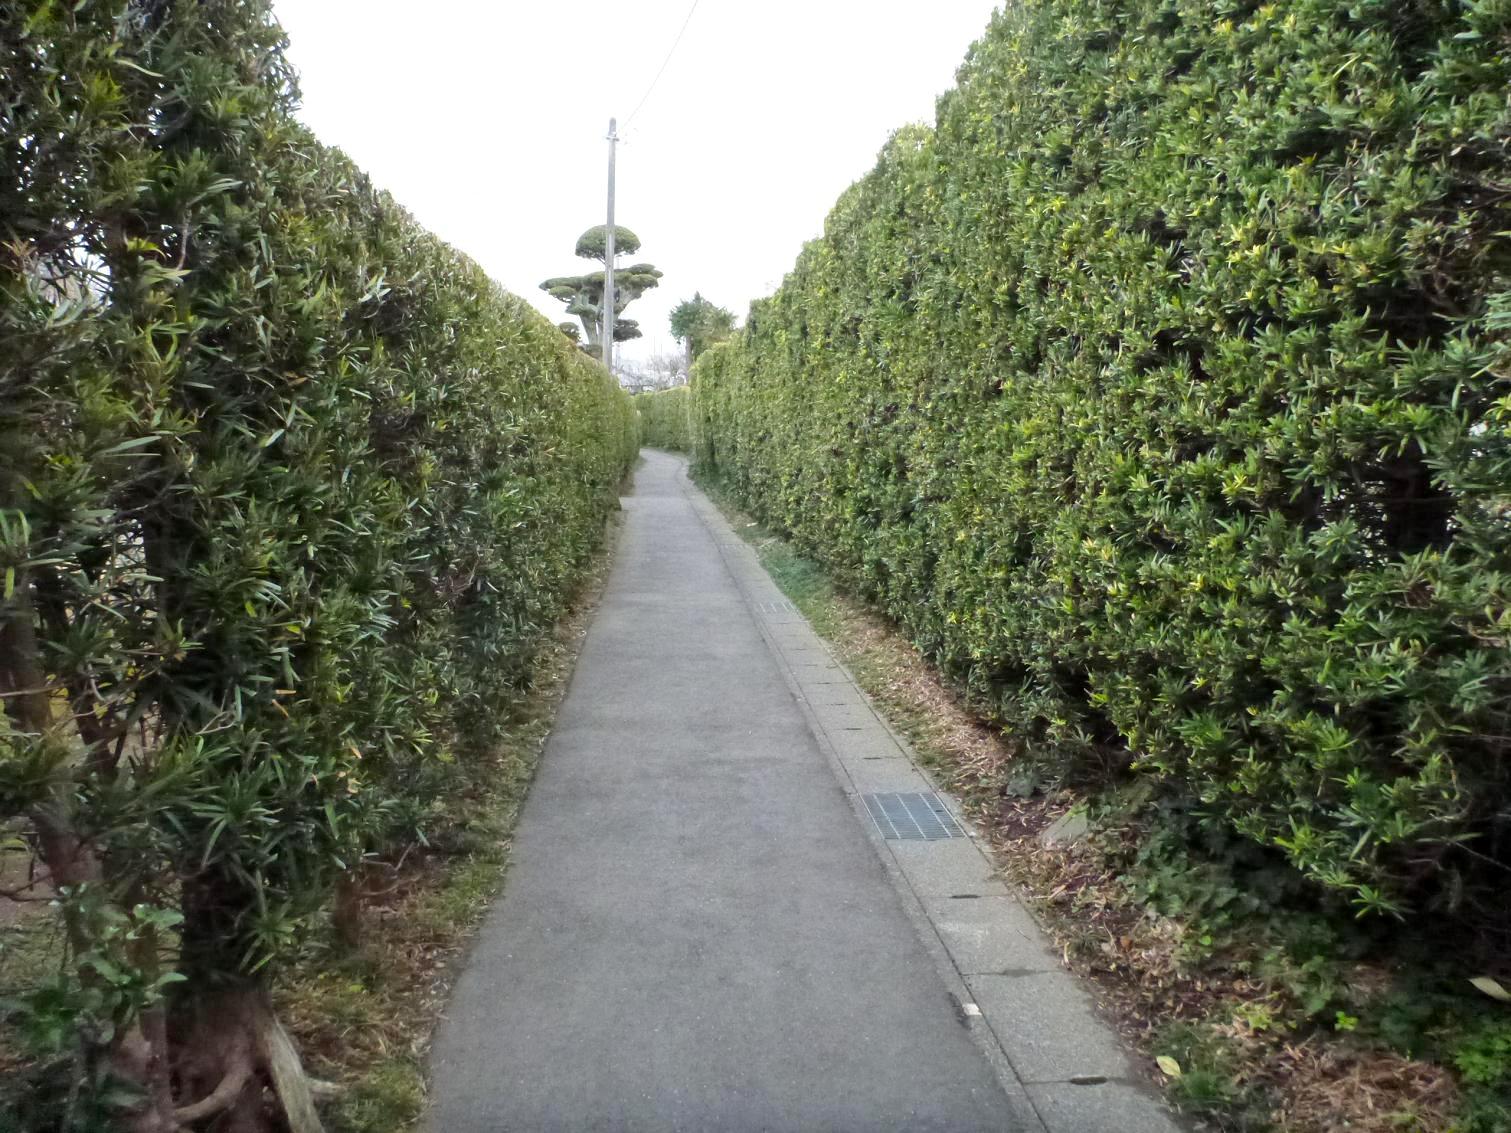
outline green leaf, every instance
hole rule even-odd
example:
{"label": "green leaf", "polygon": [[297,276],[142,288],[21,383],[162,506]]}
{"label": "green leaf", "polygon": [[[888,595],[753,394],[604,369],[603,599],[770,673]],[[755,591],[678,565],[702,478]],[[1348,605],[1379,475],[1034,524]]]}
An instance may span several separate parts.
{"label": "green leaf", "polygon": [[153,443],[160,439],[157,435],[147,435],[118,443],[102,451],[101,455],[105,456],[114,455],[140,448]]}

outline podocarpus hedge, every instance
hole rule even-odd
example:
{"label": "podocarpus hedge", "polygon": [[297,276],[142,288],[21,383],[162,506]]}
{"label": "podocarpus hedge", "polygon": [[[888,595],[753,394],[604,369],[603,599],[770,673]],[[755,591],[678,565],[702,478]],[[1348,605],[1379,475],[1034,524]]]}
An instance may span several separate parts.
{"label": "podocarpus hedge", "polygon": [[0,578],[0,807],[22,824],[64,909],[70,963],[11,1020],[62,1063],[75,1128],[175,1129],[217,1110],[240,1129],[262,1120],[262,1082],[271,1080],[294,1128],[309,1128],[308,1097],[264,996],[268,979],[328,913],[335,890],[369,854],[395,853],[426,834],[495,732],[596,541],[634,448],[634,414],[608,374],[470,261],[422,229],[339,154],[321,146],[291,118],[293,91],[279,30],[262,0],[0,4]]}
{"label": "podocarpus hedge", "polygon": [[998,15],[939,104],[937,127],[900,130],[871,173],[845,193],[776,295],[753,306],[747,329],[694,368],[700,464],[876,602],[1030,752],[1085,775],[1126,761],[1367,910],[1498,909],[1507,865],[1511,683],[1511,293],[1511,5],[1502,0],[1402,4],[1389,0],[1027,0]]}
{"label": "podocarpus hedge", "polygon": [[690,395],[686,386],[635,395],[633,402],[638,412],[641,442],[648,446],[679,452],[691,451]]}

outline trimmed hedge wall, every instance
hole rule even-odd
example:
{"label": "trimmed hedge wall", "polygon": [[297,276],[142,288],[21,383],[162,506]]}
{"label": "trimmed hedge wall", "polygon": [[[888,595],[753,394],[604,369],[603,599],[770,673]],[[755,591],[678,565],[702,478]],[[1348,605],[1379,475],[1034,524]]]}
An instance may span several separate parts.
{"label": "trimmed hedge wall", "polygon": [[845,193],[776,295],[753,306],[747,329],[694,368],[699,463],[871,598],[1031,752],[1084,775],[1126,760],[1365,909],[1399,911],[1433,902],[1500,916],[1511,799],[1511,349],[1511,5],[1504,0],[1288,0],[1029,0],[999,13],[939,105],[937,127],[900,130],[871,173]]}
{"label": "trimmed hedge wall", "polygon": [[691,450],[691,423],[689,414],[691,403],[688,387],[682,386],[669,389],[638,394],[632,400],[638,412],[641,442],[647,446],[686,453]]}
{"label": "trimmed hedge wall", "polygon": [[546,320],[432,235],[292,119],[293,85],[268,3],[245,0],[0,6],[0,578],[0,809],[20,818],[62,896],[72,967],[32,1002],[30,1034],[76,1056],[77,1080],[107,1097],[105,1068],[133,1067],[152,1107],[168,1104],[170,1065],[190,1102],[216,1085],[194,1077],[215,1044],[164,1051],[201,1024],[256,1027],[258,1008],[198,1015],[202,996],[265,982],[366,853],[398,850],[443,823],[449,796],[488,747],[599,537],[636,444],[629,399]]}

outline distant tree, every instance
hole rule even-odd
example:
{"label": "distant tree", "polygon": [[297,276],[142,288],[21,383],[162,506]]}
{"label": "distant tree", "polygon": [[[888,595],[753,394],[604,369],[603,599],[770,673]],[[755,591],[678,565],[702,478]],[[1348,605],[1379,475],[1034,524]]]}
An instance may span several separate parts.
{"label": "distant tree", "polygon": [[639,393],[663,390],[688,383],[685,360],[681,354],[673,352],[656,354],[645,359],[625,364],[616,368],[621,386],[633,393]]}
{"label": "distant tree", "polygon": [[[605,271],[601,270],[577,276],[554,277],[543,282],[540,287],[565,304],[567,313],[580,319],[586,342],[580,343],[587,352],[595,354],[600,350]],[[614,341],[624,341],[642,336],[637,322],[619,317],[627,305],[658,284],[662,273],[650,264],[639,263],[615,269]],[[595,260],[606,265],[607,226],[599,225],[585,231],[578,239],[575,251],[580,258]],[[615,225],[616,258],[619,253],[631,255],[640,249],[640,240],[630,229]],[[574,328],[568,336],[579,342]],[[564,334],[571,323],[561,324]]]}
{"label": "distant tree", "polygon": [[716,305],[696,292],[693,297],[678,304],[672,311],[670,317],[670,329],[673,336],[686,345],[690,359],[695,359],[709,347],[731,335],[735,325],[735,315],[730,311]]}

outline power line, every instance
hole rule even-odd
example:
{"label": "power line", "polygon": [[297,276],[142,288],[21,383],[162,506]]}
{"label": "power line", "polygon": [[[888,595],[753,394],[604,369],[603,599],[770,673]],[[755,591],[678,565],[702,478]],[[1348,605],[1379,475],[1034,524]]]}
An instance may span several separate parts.
{"label": "power line", "polygon": [[694,0],[684,21],[666,56],[647,89],[642,97],[626,120],[624,128],[627,132],[631,124],[654,90],[676,51],[699,4],[700,0]]}

